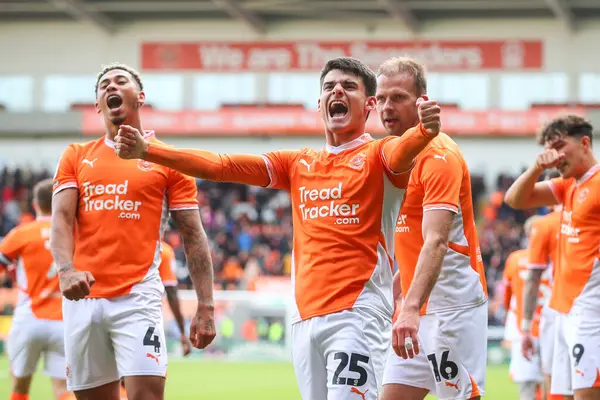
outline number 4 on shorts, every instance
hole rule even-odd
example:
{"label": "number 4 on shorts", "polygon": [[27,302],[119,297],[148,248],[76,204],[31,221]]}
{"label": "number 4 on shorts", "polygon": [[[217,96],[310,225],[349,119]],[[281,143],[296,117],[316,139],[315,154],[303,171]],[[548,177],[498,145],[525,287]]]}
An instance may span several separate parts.
{"label": "number 4 on shorts", "polygon": [[154,335],[155,327],[149,327],[147,331],[143,340],[143,345],[146,346],[153,346],[154,348],[154,352],[159,354],[160,350],[160,344],[159,337],[158,335]]}

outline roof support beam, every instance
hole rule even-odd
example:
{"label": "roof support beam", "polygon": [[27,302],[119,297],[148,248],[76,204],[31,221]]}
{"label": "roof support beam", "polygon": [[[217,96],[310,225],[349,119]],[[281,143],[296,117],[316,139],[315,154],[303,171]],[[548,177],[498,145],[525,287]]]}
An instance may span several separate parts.
{"label": "roof support beam", "polygon": [[409,28],[412,32],[416,32],[420,29],[420,24],[418,20],[414,14],[410,9],[406,1],[402,0],[378,0],[379,3],[386,9],[393,19],[404,22]]}
{"label": "roof support beam", "polygon": [[67,13],[77,20],[84,21],[89,21],[109,33],[114,32],[115,26],[113,21],[105,15],[96,11],[90,9],[80,0],[47,0],[57,9]]}
{"label": "roof support beam", "polygon": [[545,0],[547,6],[551,9],[554,14],[566,27],[569,32],[573,32],[575,29],[575,17],[573,13],[567,5],[564,0]]}
{"label": "roof support beam", "polygon": [[230,0],[212,0],[213,3],[219,6],[227,12],[230,16],[234,18],[242,21],[248,25],[255,32],[260,34],[267,33],[266,25],[262,19],[256,15],[240,7],[235,3]]}

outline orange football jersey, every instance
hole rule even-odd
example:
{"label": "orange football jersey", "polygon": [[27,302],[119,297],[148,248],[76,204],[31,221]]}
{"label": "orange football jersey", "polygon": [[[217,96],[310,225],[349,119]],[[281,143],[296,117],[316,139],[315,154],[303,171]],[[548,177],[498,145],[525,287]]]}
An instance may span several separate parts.
{"label": "orange football jersey", "polygon": [[20,293],[18,307],[29,308],[35,317],[39,319],[56,320],[62,320],[62,299],[57,272],[49,246],[50,230],[50,217],[39,217],[35,221],[22,224],[14,228],[0,243],[0,263],[7,265],[16,262],[17,267],[16,271],[17,283]]}
{"label": "orange football jersey", "polygon": [[[524,305],[524,294],[526,278],[529,271],[528,261],[530,256],[528,249],[521,249],[510,254],[506,262],[503,276],[505,284],[510,286],[510,292],[512,296],[510,303],[510,310],[514,312],[517,318],[517,327],[521,332],[521,323],[523,319]],[[549,270],[542,275],[536,308],[532,320],[531,334],[535,337],[539,337],[539,330],[540,318],[542,309],[548,298],[550,289]]]}
{"label": "orange football jersey", "polygon": [[[108,298],[126,295],[136,288],[163,290],[158,270],[161,261],[160,242],[164,232],[170,211],[197,209],[197,189],[194,179],[168,168],[140,160],[123,160],[114,153],[114,141],[104,137],[87,143],[70,145],[62,155],[55,175],[54,194],[66,189],[76,189],[79,195],[74,260],[75,269],[91,272],[97,281],[91,288],[90,298]],[[152,141],[156,141],[152,131],[145,136]]]}
{"label": "orange football jersey", "polygon": [[470,307],[487,301],[487,289],[485,275],[475,223],[469,170],[457,144],[447,135],[440,133],[417,158],[416,164],[411,173],[410,180],[395,228],[395,254],[401,279],[402,292],[405,297],[414,279],[418,258],[424,243],[422,226],[424,213],[433,210],[448,210],[454,214],[453,223],[449,237],[448,250],[443,260],[441,272],[429,298],[421,309],[421,315],[435,312]]}
{"label": "orange football jersey", "polygon": [[596,164],[580,180],[558,178],[552,179],[549,184],[558,203],[563,205],[560,233],[558,247],[558,259],[554,274],[554,279],[552,295],[550,301],[550,307],[567,315],[575,305],[580,310],[599,315],[600,295],[600,164]]}

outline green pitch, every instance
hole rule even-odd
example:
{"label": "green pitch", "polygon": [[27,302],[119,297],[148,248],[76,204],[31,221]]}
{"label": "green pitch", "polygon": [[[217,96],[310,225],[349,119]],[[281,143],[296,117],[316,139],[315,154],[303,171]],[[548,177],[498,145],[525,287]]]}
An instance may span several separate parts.
{"label": "green pitch", "polygon": [[[185,360],[171,359],[169,363],[169,368],[165,399],[170,400],[235,400],[239,399],[250,400],[300,400],[293,371],[292,365],[288,363],[232,362]],[[509,381],[507,366],[501,365],[488,368],[485,399],[494,400],[510,400],[518,398],[516,385]],[[48,378],[40,374],[34,377],[30,400],[52,400],[51,390]],[[0,399],[8,399],[10,392],[10,381],[8,363],[6,357],[0,357]]]}

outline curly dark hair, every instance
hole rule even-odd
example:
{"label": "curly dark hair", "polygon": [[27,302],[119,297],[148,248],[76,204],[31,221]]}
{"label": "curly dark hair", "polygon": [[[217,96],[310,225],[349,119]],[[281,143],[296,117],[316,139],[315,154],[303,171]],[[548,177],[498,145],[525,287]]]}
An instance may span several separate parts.
{"label": "curly dark hair", "polygon": [[570,114],[555,118],[545,125],[538,133],[537,138],[538,144],[543,145],[552,140],[558,137],[570,136],[580,138],[585,136],[590,138],[590,142],[591,144],[593,133],[593,127],[590,122],[580,116]]}
{"label": "curly dark hair", "polygon": [[133,68],[125,64],[118,63],[114,63],[104,67],[98,74],[95,86],[95,92],[97,95],[98,87],[101,78],[108,72],[114,70],[120,70],[128,72],[133,78],[136,82],[141,90],[143,90],[143,83],[139,72]]}

